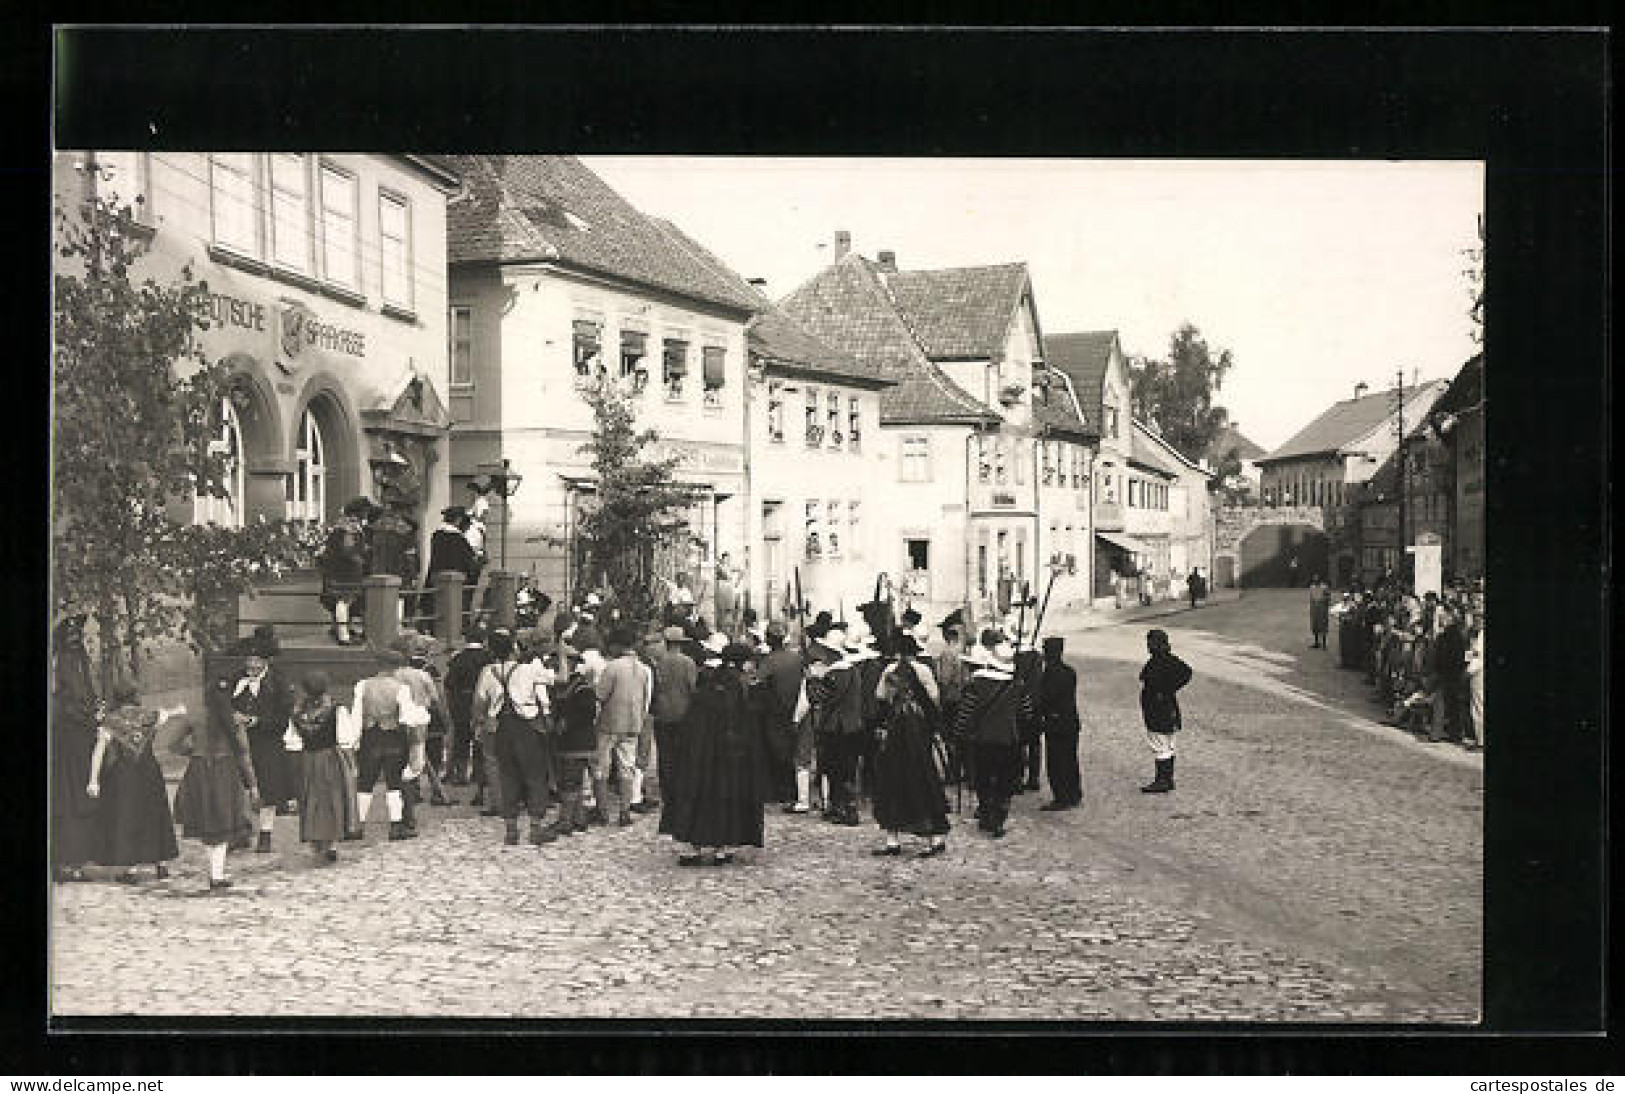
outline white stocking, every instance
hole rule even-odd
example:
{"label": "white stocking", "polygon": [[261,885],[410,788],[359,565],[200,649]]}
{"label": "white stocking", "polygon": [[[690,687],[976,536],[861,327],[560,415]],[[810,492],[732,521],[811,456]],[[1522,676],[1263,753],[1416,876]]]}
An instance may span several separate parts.
{"label": "white stocking", "polygon": [[399,822],[403,819],[403,800],[401,791],[390,790],[386,792],[386,802],[389,819],[392,823]]}
{"label": "white stocking", "polygon": [[811,772],[806,769],[797,769],[796,774],[797,796],[797,804],[802,807],[810,807]]}
{"label": "white stocking", "polygon": [[631,787],[630,804],[642,804],[644,800],[644,785],[645,775],[642,769],[634,769],[631,778]]}
{"label": "white stocking", "polygon": [[357,797],[357,826],[364,826],[367,820],[373,795],[369,792],[358,792]]}
{"label": "white stocking", "polygon": [[272,806],[262,806],[259,811],[259,832],[273,832],[276,813],[276,806]]}
{"label": "white stocking", "polygon": [[204,845],[207,855],[210,880],[215,881],[223,880],[225,876],[225,865],[228,843],[223,843]]}

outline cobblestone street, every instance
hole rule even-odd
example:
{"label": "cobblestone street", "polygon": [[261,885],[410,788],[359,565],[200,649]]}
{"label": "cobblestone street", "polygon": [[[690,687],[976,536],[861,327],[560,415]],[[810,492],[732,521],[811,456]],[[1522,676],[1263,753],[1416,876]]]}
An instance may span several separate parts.
{"label": "cobblestone street", "polygon": [[[600,829],[542,848],[501,846],[501,822],[464,807],[422,810],[422,838],[390,846],[376,818],[366,844],[344,844],[337,866],[314,867],[292,817],[278,820],[275,855],[232,854],[234,890],[205,894],[200,847],[188,841],[168,883],[54,886],[52,980],[55,1014],[622,1017],[1474,1022],[1480,1009],[1482,758],[1378,726],[1361,677],[1335,669],[1336,652],[1308,650],[1303,593],[1283,589],[1145,622],[1072,631],[1068,651],[1080,675],[1086,805],[1076,812],[1038,813],[1047,791],[1018,797],[1010,835],[1000,842],[976,835],[967,811],[942,858],[873,859],[880,833],[769,813],[766,848],[725,867],[684,871],[648,816],[631,829]],[[1181,696],[1186,715],[1174,794],[1140,795],[1152,767],[1138,717],[1136,672],[1150,625],[1164,626],[1197,677]]]}

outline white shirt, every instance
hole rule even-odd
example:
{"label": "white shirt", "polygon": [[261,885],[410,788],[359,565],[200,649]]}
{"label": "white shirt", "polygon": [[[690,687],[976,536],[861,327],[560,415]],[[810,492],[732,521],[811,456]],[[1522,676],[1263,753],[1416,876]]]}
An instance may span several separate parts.
{"label": "white shirt", "polygon": [[503,706],[504,689],[503,680],[507,681],[507,697],[512,709],[522,717],[535,718],[547,713],[551,705],[546,687],[554,681],[554,673],[539,661],[523,663],[508,662],[488,665],[482,670],[475,689],[475,711],[484,710],[486,720],[494,722]]}

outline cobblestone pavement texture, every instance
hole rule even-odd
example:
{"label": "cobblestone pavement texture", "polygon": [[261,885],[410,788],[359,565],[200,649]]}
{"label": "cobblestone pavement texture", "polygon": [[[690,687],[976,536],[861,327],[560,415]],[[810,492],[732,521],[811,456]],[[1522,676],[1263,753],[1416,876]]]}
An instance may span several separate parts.
{"label": "cobblestone pavement texture", "polygon": [[1073,632],[1068,651],[1080,671],[1086,806],[1073,812],[1039,813],[1044,793],[1018,797],[1010,835],[998,842],[976,835],[968,816],[956,823],[947,854],[931,860],[871,858],[879,833],[769,812],[767,846],[721,868],[681,869],[649,816],[630,829],[602,828],[543,847],[500,847],[501,823],[467,808],[425,809],[422,838],[387,844],[377,803],[367,843],[342,845],[340,863],[318,867],[297,839],[297,818],[279,818],[274,855],[231,854],[234,889],[207,894],[200,848],[189,840],[169,882],[54,885],[52,974],[55,1014],[394,1016],[977,1019],[1471,1023],[1479,1012],[1482,760],[1372,726],[1362,683],[1307,646],[1301,593],[1276,592],[1158,619],[1198,674],[1183,698],[1187,718],[1173,794],[1140,795],[1151,768],[1138,717],[1134,666],[1143,656],[1143,624]]}

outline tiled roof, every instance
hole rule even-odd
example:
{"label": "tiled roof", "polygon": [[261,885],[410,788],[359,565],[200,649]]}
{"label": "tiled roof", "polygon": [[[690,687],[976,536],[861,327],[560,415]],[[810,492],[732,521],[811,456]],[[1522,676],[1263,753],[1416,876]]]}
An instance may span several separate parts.
{"label": "tiled roof", "polygon": [[1171,456],[1150,438],[1147,427],[1136,419],[1130,432],[1131,443],[1130,450],[1130,459],[1140,465],[1152,468],[1173,476],[1179,476],[1186,468]]}
{"label": "tiled roof", "polygon": [[871,266],[884,281],[898,309],[928,357],[935,359],[989,359],[1003,351],[1014,313],[1029,285],[1025,263],[1003,265],[889,272],[880,267]]}
{"label": "tiled roof", "polygon": [[882,421],[913,424],[999,421],[999,415],[954,384],[926,356],[897,311],[870,263],[855,253],[824,269],[779,303],[782,310],[813,335],[855,356],[862,366],[896,382],[881,395]]}
{"label": "tiled roof", "polygon": [[1446,392],[1432,407],[1431,414],[1447,413],[1458,414],[1476,407],[1484,400],[1483,371],[1483,356],[1476,355],[1463,365],[1451,382]]}
{"label": "tiled roof", "polygon": [[739,311],[757,311],[764,305],[759,295],[742,291],[679,243],[652,219],[639,212],[572,156],[458,156],[445,157],[464,183],[464,190],[447,207],[448,258],[451,263],[532,261],[552,261],[609,275]]}
{"label": "tiled roof", "polygon": [[1209,446],[1207,455],[1210,462],[1216,466],[1223,457],[1233,448],[1237,451],[1238,458],[1244,461],[1252,461],[1267,455],[1267,451],[1252,441],[1233,427],[1227,427],[1216,435]]}
{"label": "tiled roof", "polygon": [[1059,380],[1052,380],[1048,390],[1047,402],[1043,391],[1035,391],[1032,403],[1034,422],[1048,432],[1061,432],[1092,437],[1097,436],[1084,420],[1080,420],[1064,384]]}
{"label": "tiled roof", "polygon": [[1066,372],[1071,379],[1084,413],[1091,416],[1090,428],[1098,432],[1104,379],[1109,363],[1111,350],[1117,339],[1117,331],[1100,331],[1048,335],[1043,339],[1047,363]]}
{"label": "tiled roof", "polygon": [[[1272,463],[1298,457],[1335,453],[1373,432],[1393,415],[1398,405],[1397,390],[1392,389],[1354,399],[1344,400],[1334,404],[1281,446],[1257,462]],[[1420,426],[1429,409],[1445,390],[1445,381],[1434,380],[1405,390],[1406,420]]]}
{"label": "tiled roof", "polygon": [[867,387],[882,388],[894,384],[874,369],[865,367],[851,354],[837,348],[817,337],[773,304],[757,289],[742,278],[716,255],[667,219],[655,218],[654,222],[681,246],[711,267],[717,276],[732,283],[736,290],[758,300],[760,309],[747,326],[747,339],[751,352],[801,371]]}

